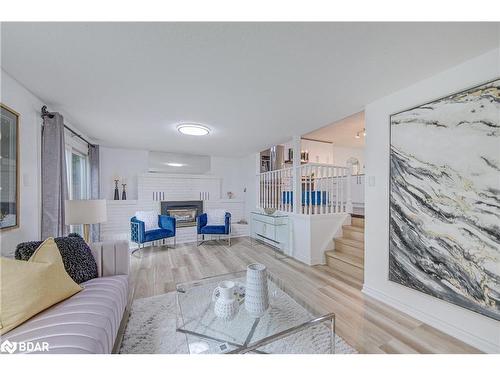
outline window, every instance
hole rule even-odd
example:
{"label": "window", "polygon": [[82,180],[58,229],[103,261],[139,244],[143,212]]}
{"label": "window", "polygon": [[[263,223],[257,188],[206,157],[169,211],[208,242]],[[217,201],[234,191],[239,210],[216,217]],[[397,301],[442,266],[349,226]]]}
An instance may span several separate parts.
{"label": "window", "polygon": [[[89,179],[88,152],[87,145],[75,139],[67,133],[66,136],[66,158],[67,174],[69,199],[89,199]],[[83,225],[70,225],[70,232],[78,233],[83,236]]]}
{"label": "window", "polygon": [[87,156],[73,151],[71,154],[71,186],[70,184],[71,194],[70,192],[71,199],[88,199],[87,191],[88,193],[87,178]]}

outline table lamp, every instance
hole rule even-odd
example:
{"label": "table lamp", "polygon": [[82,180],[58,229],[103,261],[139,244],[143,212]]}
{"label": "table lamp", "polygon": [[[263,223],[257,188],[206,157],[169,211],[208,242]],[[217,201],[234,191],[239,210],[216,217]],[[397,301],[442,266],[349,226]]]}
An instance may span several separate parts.
{"label": "table lamp", "polygon": [[88,243],[90,242],[89,233],[91,224],[96,224],[104,222],[107,220],[106,200],[102,199],[103,200],[65,200],[65,221],[66,225],[84,225],[84,240]]}

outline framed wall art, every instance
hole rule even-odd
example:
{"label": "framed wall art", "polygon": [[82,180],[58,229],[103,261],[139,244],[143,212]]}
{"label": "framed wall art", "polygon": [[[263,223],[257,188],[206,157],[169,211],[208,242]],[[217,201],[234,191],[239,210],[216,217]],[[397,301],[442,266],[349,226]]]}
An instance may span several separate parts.
{"label": "framed wall art", "polygon": [[390,177],[389,280],[500,321],[500,78],[390,116]]}
{"label": "framed wall art", "polygon": [[1,120],[0,135],[0,229],[5,230],[19,227],[19,130],[19,114],[7,106],[0,104],[0,108],[1,112],[0,116]]}

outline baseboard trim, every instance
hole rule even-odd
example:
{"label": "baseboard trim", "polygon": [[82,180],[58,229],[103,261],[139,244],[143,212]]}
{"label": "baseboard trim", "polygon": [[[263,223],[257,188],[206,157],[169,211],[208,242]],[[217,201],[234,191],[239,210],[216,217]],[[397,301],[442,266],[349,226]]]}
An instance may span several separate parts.
{"label": "baseboard trim", "polygon": [[500,353],[500,345],[473,334],[447,322],[414,307],[401,302],[385,293],[364,285],[362,291],[366,295],[385,303],[421,321],[458,339],[487,353]]}

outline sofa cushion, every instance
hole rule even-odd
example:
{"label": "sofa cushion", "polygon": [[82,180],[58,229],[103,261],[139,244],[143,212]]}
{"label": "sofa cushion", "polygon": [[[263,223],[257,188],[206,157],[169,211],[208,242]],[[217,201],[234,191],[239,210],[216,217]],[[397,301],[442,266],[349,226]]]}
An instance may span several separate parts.
{"label": "sofa cushion", "polygon": [[212,226],[224,225],[225,223],[225,217],[226,211],[223,209],[211,209],[206,211],[207,217],[207,225]]}
{"label": "sofa cushion", "polygon": [[145,242],[153,241],[165,238],[174,236],[174,235],[173,231],[166,229],[158,229],[154,230],[148,231],[145,234]]}
{"label": "sofa cushion", "polygon": [[208,225],[201,228],[201,234],[226,234],[225,231],[225,226],[223,225]]}
{"label": "sofa cushion", "polygon": [[128,276],[120,275],[93,279],[81,284],[84,289],[79,293],[68,299],[40,313],[22,325],[2,336],[1,340],[19,341],[47,342],[49,346],[48,354],[55,353],[111,353],[127,303],[128,293]]}
{"label": "sofa cushion", "polygon": [[6,258],[0,258],[1,277],[0,290],[1,307],[0,312],[0,334],[3,335],[21,324],[36,314],[69,297],[83,289],[71,279],[65,270],[61,257],[53,238],[47,238],[28,261],[23,261]]}
{"label": "sofa cushion", "polygon": [[[54,238],[62,258],[64,265],[66,271],[75,282],[79,284],[88,280],[98,277],[98,271],[96,261],[92,255],[91,250],[82,237],[76,234],[71,234],[67,237]],[[16,247],[15,258],[21,260],[28,260],[42,242],[40,241],[29,242],[21,243]]]}

